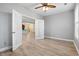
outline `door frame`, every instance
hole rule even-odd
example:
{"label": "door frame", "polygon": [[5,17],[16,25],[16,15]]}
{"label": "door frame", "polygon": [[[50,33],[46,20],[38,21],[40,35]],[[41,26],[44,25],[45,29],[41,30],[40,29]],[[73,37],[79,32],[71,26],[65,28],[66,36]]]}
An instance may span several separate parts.
{"label": "door frame", "polygon": [[[36,22],[37,20],[43,20],[43,19],[37,19],[38,18],[30,17],[31,16],[23,15],[22,17],[27,17],[35,20]],[[34,29],[34,31],[37,31]],[[35,39],[38,39],[35,37]],[[36,35],[35,35],[36,36]]]}

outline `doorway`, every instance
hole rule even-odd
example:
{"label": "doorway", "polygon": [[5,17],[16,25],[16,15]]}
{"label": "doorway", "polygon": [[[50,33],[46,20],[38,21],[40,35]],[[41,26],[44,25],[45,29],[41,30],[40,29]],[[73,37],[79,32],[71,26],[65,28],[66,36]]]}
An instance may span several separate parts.
{"label": "doorway", "polygon": [[[12,11],[12,51],[14,51],[21,46],[26,44],[27,45],[25,40],[27,40],[27,44],[28,42],[32,42],[32,40],[36,40],[36,39],[44,39],[44,20],[41,20],[41,19],[34,19],[34,18],[30,18],[30,17],[24,16],[20,13],[18,11],[14,10]],[[23,41],[25,44],[23,44]],[[28,39],[28,40],[27,39]]]}
{"label": "doorway", "polygon": [[22,42],[25,43],[25,41],[29,41],[29,42],[35,39],[35,20],[31,18],[23,16],[22,19]]}

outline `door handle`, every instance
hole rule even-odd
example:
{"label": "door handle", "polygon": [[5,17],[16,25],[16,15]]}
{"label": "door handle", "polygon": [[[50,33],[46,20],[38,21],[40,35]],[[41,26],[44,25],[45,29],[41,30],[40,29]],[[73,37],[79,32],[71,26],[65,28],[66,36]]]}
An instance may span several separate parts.
{"label": "door handle", "polygon": [[11,33],[15,33],[17,32],[13,32]]}

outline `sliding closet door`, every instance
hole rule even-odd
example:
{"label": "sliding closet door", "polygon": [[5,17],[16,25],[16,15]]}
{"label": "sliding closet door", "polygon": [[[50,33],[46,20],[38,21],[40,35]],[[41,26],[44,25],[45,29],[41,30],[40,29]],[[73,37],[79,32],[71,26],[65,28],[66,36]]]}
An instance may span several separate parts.
{"label": "sliding closet door", "polygon": [[12,12],[12,51],[16,50],[17,48],[21,46],[22,42],[22,17],[20,13],[14,10]]}
{"label": "sliding closet door", "polygon": [[38,20],[40,19],[36,20],[35,21],[35,39],[44,39],[44,20]]}

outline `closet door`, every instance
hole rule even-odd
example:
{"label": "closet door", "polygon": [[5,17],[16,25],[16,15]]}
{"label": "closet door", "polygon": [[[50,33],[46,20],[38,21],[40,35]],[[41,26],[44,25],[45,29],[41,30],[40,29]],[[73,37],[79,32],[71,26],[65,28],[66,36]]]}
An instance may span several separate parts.
{"label": "closet door", "polygon": [[35,39],[44,39],[44,20],[38,20],[40,19],[36,20],[35,21]]}
{"label": "closet door", "polygon": [[17,48],[21,46],[22,42],[22,17],[20,13],[14,10],[12,12],[12,51],[16,50]]}

